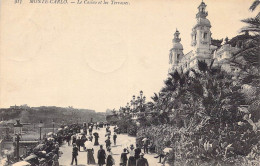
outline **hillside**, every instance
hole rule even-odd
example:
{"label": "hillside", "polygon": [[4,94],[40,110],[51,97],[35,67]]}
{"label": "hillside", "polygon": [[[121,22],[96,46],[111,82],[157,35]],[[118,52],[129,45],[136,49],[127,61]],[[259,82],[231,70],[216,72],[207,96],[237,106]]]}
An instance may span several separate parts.
{"label": "hillside", "polygon": [[16,119],[20,119],[22,123],[38,123],[43,120],[43,123],[51,125],[52,120],[53,121],[58,124],[67,123],[75,123],[90,122],[92,117],[94,122],[97,121],[104,121],[105,119],[105,115],[101,113],[98,113],[93,110],[87,109],[78,109],[71,107],[64,108],[64,107],[49,106],[33,107],[27,107],[15,106],[17,107],[4,108],[0,109],[0,116],[2,121],[7,121]]}

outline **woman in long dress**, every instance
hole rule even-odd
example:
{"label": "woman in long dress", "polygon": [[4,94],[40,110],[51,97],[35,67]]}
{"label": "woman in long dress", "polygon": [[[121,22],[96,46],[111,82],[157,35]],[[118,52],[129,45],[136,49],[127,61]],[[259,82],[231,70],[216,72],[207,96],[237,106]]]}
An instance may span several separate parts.
{"label": "woman in long dress", "polygon": [[115,163],[113,157],[113,153],[111,152],[111,148],[110,147],[107,149],[108,153],[106,164],[106,166],[111,166],[115,165]]}
{"label": "woman in long dress", "polygon": [[95,146],[99,145],[98,139],[99,137],[99,135],[94,133],[95,140],[94,145]]}
{"label": "woman in long dress", "polygon": [[93,147],[92,149],[87,149],[87,162],[88,166],[90,164],[95,164],[95,160],[93,155],[94,151]]}
{"label": "woman in long dress", "polygon": [[93,154],[94,154],[94,150],[93,147],[92,142],[88,141],[86,141],[84,145],[85,145],[87,152],[87,162],[88,166],[90,164],[95,164],[95,160]]}
{"label": "woman in long dress", "polygon": [[136,166],[136,162],[135,155],[134,146],[132,145],[130,145],[129,155],[128,166]]}

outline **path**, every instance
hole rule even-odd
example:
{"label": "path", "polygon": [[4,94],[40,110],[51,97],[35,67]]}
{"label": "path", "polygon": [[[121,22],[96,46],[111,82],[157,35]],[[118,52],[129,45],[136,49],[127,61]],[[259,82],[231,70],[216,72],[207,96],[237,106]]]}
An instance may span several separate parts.
{"label": "path", "polygon": [[[112,153],[114,154],[113,157],[115,160],[115,166],[119,166],[120,160],[120,156],[123,151],[124,148],[129,147],[130,147],[131,144],[135,145],[135,137],[131,137],[125,134],[118,134],[117,139],[117,146],[113,146],[113,143],[112,146]],[[69,166],[71,162],[72,154],[72,146],[67,146],[67,144],[65,145],[63,145],[60,149],[63,153],[59,160],[60,165],[63,166]],[[87,152],[83,151],[80,151],[78,157],[78,166],[87,166]],[[147,158],[148,161],[150,166],[161,166],[161,164],[157,162],[159,160],[153,157],[157,155],[155,154],[145,154],[145,156],[143,157]],[[99,143],[103,145],[103,146],[105,150],[105,139],[108,137],[105,137],[105,128],[101,128],[100,130],[96,130],[94,129],[93,133],[96,132],[98,132],[100,137],[99,138]],[[99,146],[94,146],[94,157],[97,164],[97,152],[99,148]],[[111,141],[113,141],[112,138],[111,136]],[[94,144],[94,140],[93,138],[93,142]]]}

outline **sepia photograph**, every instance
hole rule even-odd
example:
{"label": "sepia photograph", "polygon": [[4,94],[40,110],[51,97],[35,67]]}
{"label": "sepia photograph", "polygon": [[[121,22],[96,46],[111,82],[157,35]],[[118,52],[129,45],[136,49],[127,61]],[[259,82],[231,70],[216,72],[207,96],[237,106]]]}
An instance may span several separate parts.
{"label": "sepia photograph", "polygon": [[0,0],[0,166],[163,166],[260,166],[260,27],[260,0]]}

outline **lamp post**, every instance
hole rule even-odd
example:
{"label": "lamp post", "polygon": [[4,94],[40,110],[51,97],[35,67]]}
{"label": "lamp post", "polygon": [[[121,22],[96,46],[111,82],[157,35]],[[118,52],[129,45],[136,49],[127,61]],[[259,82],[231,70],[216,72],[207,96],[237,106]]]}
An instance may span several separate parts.
{"label": "lamp post", "polygon": [[133,109],[135,109],[135,95],[133,95],[133,100],[132,101],[133,105]]}
{"label": "lamp post", "polygon": [[19,161],[19,157],[20,159],[19,154],[19,143],[21,136],[20,134],[14,134],[16,135],[15,139],[16,143],[16,155],[17,161]]}
{"label": "lamp post", "polygon": [[41,139],[41,130],[44,125],[42,121],[43,120],[41,120],[38,126],[40,130],[40,141]]}
{"label": "lamp post", "polygon": [[16,153],[17,161],[19,161],[19,143],[21,136],[22,128],[23,126],[20,122],[20,120],[16,120],[16,124],[14,124],[14,130],[15,134],[16,138],[15,136],[16,146]]}
{"label": "lamp post", "polygon": [[55,123],[53,118],[52,122],[53,132],[54,134],[54,127]]}
{"label": "lamp post", "polygon": [[14,134],[21,134],[22,132],[22,128],[23,126],[20,122],[20,120],[16,120],[16,123],[14,125]]}
{"label": "lamp post", "polygon": [[143,105],[145,102],[146,97],[144,95],[143,97],[143,92],[141,89],[140,93],[140,97],[138,97],[139,104],[141,109],[140,108],[140,112],[142,110],[143,112]]}

